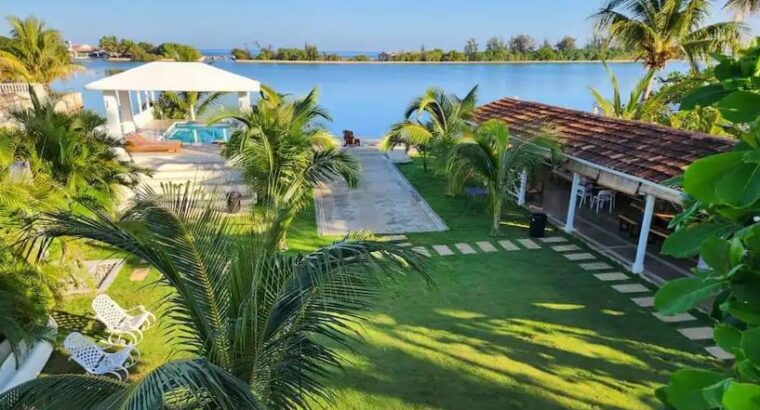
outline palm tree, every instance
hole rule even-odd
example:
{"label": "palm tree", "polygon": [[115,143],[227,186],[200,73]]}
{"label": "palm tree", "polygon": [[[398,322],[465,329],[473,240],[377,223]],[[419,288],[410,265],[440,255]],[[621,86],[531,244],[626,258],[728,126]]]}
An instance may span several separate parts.
{"label": "palm tree", "polygon": [[560,152],[555,140],[548,136],[518,139],[511,137],[507,125],[501,120],[490,120],[479,125],[472,134],[468,134],[457,141],[452,148],[447,169],[451,176],[452,192],[460,192],[468,180],[484,184],[488,192],[488,200],[492,214],[491,235],[498,235],[500,230],[500,221],[504,205],[511,207],[515,205],[515,193],[520,184],[521,174],[525,172],[532,173],[548,160],[556,159]]}
{"label": "palm tree", "polygon": [[42,102],[37,97],[31,86],[32,108],[11,112],[12,119],[19,125],[18,130],[9,134],[13,150],[11,154],[13,158],[28,161],[32,170],[35,175],[47,175],[56,183],[65,189],[70,198],[85,202],[92,206],[110,208],[118,202],[120,193],[137,185],[140,176],[149,171],[135,165],[129,158],[122,158],[116,149],[125,147],[122,142],[107,136],[101,129],[106,120],[96,114],[86,110],[75,113],[61,113],[55,111],[55,101]]}
{"label": "palm tree", "polygon": [[598,90],[590,87],[590,91],[595,101],[595,108],[601,111],[603,115],[610,117],[635,120],[639,120],[651,113],[650,108],[657,103],[649,99],[642,101],[642,97],[646,89],[651,82],[656,70],[651,69],[644,75],[634,87],[631,92],[626,103],[622,103],[622,98],[618,80],[606,62],[603,62],[604,66],[610,80],[613,91],[613,96],[611,100],[606,99]]}
{"label": "palm tree", "polygon": [[321,382],[329,370],[339,366],[339,358],[334,346],[347,346],[354,323],[360,321],[384,277],[411,271],[419,273],[428,281],[419,256],[412,251],[364,238],[346,239],[308,254],[287,254],[274,251],[272,233],[256,225],[243,227],[210,207],[199,212],[197,205],[206,195],[187,186],[169,187],[161,196],[148,191],[138,192],[133,206],[117,221],[96,210],[84,217],[68,213],[55,213],[42,217],[34,226],[46,237],[71,237],[94,241],[111,246],[145,260],[161,273],[163,282],[175,290],[162,302],[166,308],[164,324],[167,331],[176,332],[176,349],[189,355],[189,359],[168,362],[149,373],[135,384],[124,384],[107,378],[72,375],[45,377],[23,384],[0,397],[0,409],[23,403],[27,407],[43,408],[53,401],[58,408],[210,408],[230,409],[271,407],[280,409],[310,408],[314,402],[330,401],[332,395]]}
{"label": "palm tree", "polygon": [[421,96],[416,98],[410,103],[405,112],[405,120],[394,125],[384,137],[381,146],[388,150],[399,144],[416,147],[423,157],[423,167],[427,171],[427,156],[429,152],[437,158],[439,171],[445,169],[450,149],[470,128],[469,122],[473,117],[477,101],[477,85],[466,94],[464,98],[460,98],[453,94],[446,94],[443,90],[436,88],[430,88]]}
{"label": "palm tree", "polygon": [[733,12],[737,17],[742,18],[746,15],[754,13],[760,10],[760,1],[756,0],[726,0],[725,8]]}
{"label": "palm tree", "polygon": [[157,106],[157,117],[161,118],[180,119],[195,121],[197,117],[202,116],[219,101],[218,100],[226,94],[225,92],[215,92],[211,93],[191,91],[192,92],[163,92],[159,98]]}
{"label": "palm tree", "polygon": [[[705,25],[709,17],[710,0],[608,0],[606,5],[594,15],[598,29],[608,32],[612,39],[617,40],[625,47],[636,51],[648,70],[660,71],[670,60],[684,57],[688,59],[694,71],[698,71],[698,60],[737,44],[746,28],[743,24],[736,22],[721,22]],[[648,98],[652,85],[651,80],[644,89],[642,99]]]}
{"label": "palm tree", "polygon": [[264,215],[270,217],[279,213],[288,213],[290,217],[282,220],[284,224],[281,228],[282,240],[293,217],[309,203],[310,193],[319,185],[335,179],[342,179],[352,188],[357,184],[360,168],[355,158],[337,147],[336,140],[318,121],[331,119],[326,110],[318,104],[318,92],[316,88],[301,99],[279,94],[267,87],[262,87],[260,99],[251,108],[222,113],[210,121],[214,122],[226,119],[233,119],[242,124],[242,128],[234,132],[223,150],[223,155],[241,167],[246,181],[257,194],[260,202],[269,212]]}
{"label": "palm tree", "polygon": [[12,16],[7,19],[11,27],[11,37],[0,37],[0,80],[48,84],[57,79],[65,77],[77,70],[79,66],[72,64],[66,47],[59,32],[45,27],[44,22],[34,17],[28,17],[23,20]]}

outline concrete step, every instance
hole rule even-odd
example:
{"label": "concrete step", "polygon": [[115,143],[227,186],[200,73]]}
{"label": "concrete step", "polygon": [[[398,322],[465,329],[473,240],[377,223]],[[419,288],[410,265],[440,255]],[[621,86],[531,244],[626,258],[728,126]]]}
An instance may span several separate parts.
{"label": "concrete step", "polygon": [[227,169],[231,170],[235,169],[222,160],[218,162],[189,163],[169,162],[157,164],[156,165],[149,167],[157,172],[187,171],[202,170],[212,170]]}
{"label": "concrete step", "polygon": [[[193,181],[193,187],[201,187],[210,192],[215,192],[219,194],[223,194],[230,191],[237,191],[243,193],[248,193],[249,187],[241,181],[225,183],[220,183],[204,181]],[[161,184],[184,184],[188,181],[171,181],[151,180],[147,180],[140,183],[143,186],[148,186],[157,192],[161,192]]]}
{"label": "concrete step", "polygon": [[196,170],[198,169],[190,171],[168,171],[154,172],[151,179],[155,180],[170,181],[203,181],[208,180],[231,181],[242,181],[242,175],[240,171],[227,169],[209,170]]}

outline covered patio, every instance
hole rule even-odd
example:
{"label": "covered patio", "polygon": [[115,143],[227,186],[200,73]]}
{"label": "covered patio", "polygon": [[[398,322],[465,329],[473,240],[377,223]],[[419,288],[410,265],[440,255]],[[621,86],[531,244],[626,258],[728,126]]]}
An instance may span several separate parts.
{"label": "covered patio", "polygon": [[660,254],[661,243],[670,233],[668,223],[681,208],[683,193],[667,181],[681,175],[687,165],[699,158],[731,149],[736,144],[733,140],[646,123],[598,116],[594,114],[514,99],[506,98],[481,106],[476,113],[476,121],[500,119],[508,123],[515,138],[549,134],[558,135],[562,145],[563,159],[561,164],[523,181],[517,194],[519,204],[543,210],[559,226],[590,244],[599,251],[629,267],[631,272],[643,275],[652,281],[659,282],[690,274],[688,270],[696,265],[696,260],[677,260]]}
{"label": "covered patio", "polygon": [[[156,104],[160,92],[220,92],[237,93],[238,103],[241,108],[246,108],[251,106],[250,93],[260,91],[260,85],[258,81],[223,70],[204,63],[188,62],[151,62],[87,84],[85,89],[102,91],[107,121],[107,131],[110,136],[122,139],[127,135],[141,128],[155,124],[152,107]],[[195,121],[195,109],[190,106],[190,120]]]}

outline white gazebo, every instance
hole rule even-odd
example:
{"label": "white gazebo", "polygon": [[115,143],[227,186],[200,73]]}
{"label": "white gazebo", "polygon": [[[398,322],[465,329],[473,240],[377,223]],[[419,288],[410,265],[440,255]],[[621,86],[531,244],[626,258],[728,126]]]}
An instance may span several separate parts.
{"label": "white gazebo", "polygon": [[[190,62],[151,62],[93,82],[86,85],[85,89],[102,91],[107,121],[107,131],[109,135],[120,138],[153,120],[152,107],[156,101],[156,91],[189,92],[224,92],[237,93],[240,108],[250,107],[250,92],[259,92],[261,83],[250,78],[235,74],[204,63]],[[194,107],[191,107],[191,120],[195,119]],[[136,107],[132,104],[136,100]]]}

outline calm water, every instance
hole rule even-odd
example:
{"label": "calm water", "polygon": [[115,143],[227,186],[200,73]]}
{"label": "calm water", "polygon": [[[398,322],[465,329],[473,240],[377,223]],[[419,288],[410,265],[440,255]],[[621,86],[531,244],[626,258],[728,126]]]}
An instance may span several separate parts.
{"label": "calm water", "polygon": [[[601,64],[570,63],[566,64],[505,64],[501,65],[483,64],[452,65],[400,64],[251,64],[228,62],[216,62],[217,67],[253,78],[282,92],[303,95],[316,85],[321,91],[321,102],[332,114],[333,122],[327,125],[336,134],[345,129],[353,129],[358,136],[375,137],[382,135],[391,124],[401,119],[405,107],[415,97],[431,86],[440,87],[463,96],[473,85],[480,85],[479,104],[507,96],[589,111],[593,106],[588,87],[599,88],[606,96],[611,94],[609,80]],[[108,75],[108,71],[134,67],[140,63],[112,63],[101,61],[83,62],[87,70],[67,80],[54,83],[55,88],[82,91],[86,107],[103,113],[103,102],[98,92],[84,90],[85,84]],[[641,64],[610,64],[618,77],[625,96],[643,73]],[[686,64],[672,63],[667,70],[687,70]]]}
{"label": "calm water", "polygon": [[165,138],[171,140],[179,140],[185,143],[197,143],[210,144],[216,142],[227,141],[230,133],[230,126],[224,124],[206,125],[182,123],[178,123],[173,127],[171,131]]}

